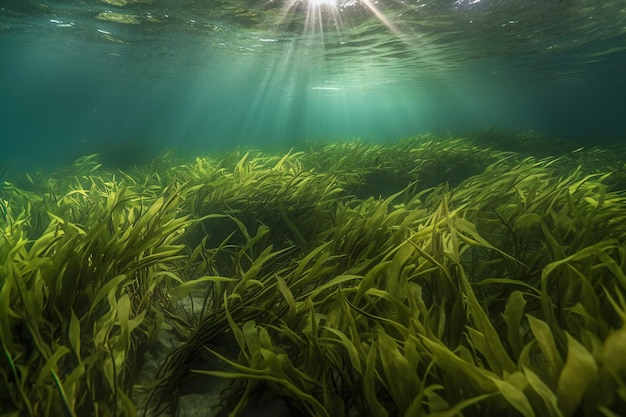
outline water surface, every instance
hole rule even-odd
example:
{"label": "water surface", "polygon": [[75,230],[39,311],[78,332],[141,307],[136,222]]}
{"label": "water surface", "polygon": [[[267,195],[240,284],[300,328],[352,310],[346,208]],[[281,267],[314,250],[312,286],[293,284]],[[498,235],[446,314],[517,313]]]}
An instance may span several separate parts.
{"label": "water surface", "polygon": [[552,136],[619,140],[626,133],[623,69],[626,62],[626,1],[428,0],[337,0],[311,1],[256,0],[206,1],[156,0],[46,1],[4,0],[0,9],[0,129],[3,163],[39,165],[72,160],[76,156],[105,149],[147,158],[165,147],[194,152],[238,146],[288,146],[312,139],[368,138],[375,141],[388,141],[425,132],[462,132],[493,128],[518,130],[535,129]]}

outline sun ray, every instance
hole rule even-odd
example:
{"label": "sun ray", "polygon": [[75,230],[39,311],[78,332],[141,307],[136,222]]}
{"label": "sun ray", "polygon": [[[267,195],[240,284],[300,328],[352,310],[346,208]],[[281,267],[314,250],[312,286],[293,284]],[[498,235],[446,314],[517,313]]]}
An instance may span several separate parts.
{"label": "sun ray", "polygon": [[390,21],[384,13],[377,8],[371,0],[360,0],[371,12],[376,18],[392,32],[400,37],[401,33],[399,29]]}

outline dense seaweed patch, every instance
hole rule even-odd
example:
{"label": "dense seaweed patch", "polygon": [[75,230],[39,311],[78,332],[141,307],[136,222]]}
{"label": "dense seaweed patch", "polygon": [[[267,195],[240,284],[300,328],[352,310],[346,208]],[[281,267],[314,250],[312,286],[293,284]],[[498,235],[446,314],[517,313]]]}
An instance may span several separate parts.
{"label": "dense seaweed patch", "polygon": [[[353,141],[313,144],[278,155],[252,150],[202,157],[186,163],[165,154],[152,163],[126,172],[104,168],[93,154],[56,173],[4,181],[0,194],[0,337],[3,353],[0,359],[0,414],[10,416],[127,416],[172,414],[192,378],[232,381],[213,415],[238,415],[267,391],[281,400],[297,415],[326,416],[576,416],[626,415],[626,203],[623,149],[567,149],[559,142],[559,155],[545,156],[551,142],[542,140],[542,157],[493,148],[493,138],[437,138],[424,136],[384,145]],[[166,331],[180,338],[149,385],[137,379],[144,355]],[[499,144],[519,146],[538,137],[529,133],[500,138]]]}

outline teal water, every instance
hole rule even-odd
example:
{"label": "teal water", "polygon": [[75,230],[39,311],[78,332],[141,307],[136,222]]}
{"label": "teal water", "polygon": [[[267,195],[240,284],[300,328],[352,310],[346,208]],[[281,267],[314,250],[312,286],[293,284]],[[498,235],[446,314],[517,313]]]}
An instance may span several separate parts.
{"label": "teal water", "polygon": [[490,129],[536,130],[550,136],[587,141],[619,141],[626,138],[626,80],[626,1],[558,0],[340,0],[323,2],[282,0],[62,0],[52,1],[2,0],[0,4],[0,165],[37,167],[69,162],[78,156],[94,152],[107,153],[112,159],[144,161],[166,148],[193,153],[244,146],[287,147],[309,140],[359,137],[382,142],[427,132],[458,133]]}

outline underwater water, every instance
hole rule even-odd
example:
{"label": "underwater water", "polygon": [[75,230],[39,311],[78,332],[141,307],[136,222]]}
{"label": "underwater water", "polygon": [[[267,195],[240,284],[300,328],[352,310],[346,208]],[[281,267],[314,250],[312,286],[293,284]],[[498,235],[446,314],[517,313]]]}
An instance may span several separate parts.
{"label": "underwater water", "polygon": [[105,150],[125,166],[129,153],[144,161],[165,148],[193,152],[248,146],[288,147],[306,140],[363,138],[384,142],[423,133],[461,133],[486,129],[535,130],[553,137],[620,140],[626,131],[623,70],[626,60],[625,1],[425,0],[325,0],[224,0],[216,1],[132,0],[52,1],[4,0],[0,8],[0,109],[1,163],[36,167],[52,162],[69,163],[79,156]]}
{"label": "underwater water", "polygon": [[2,0],[0,10],[0,417],[225,417],[269,416],[354,417],[614,417],[626,415],[626,142],[626,2],[581,0],[66,0],[50,1]]}

